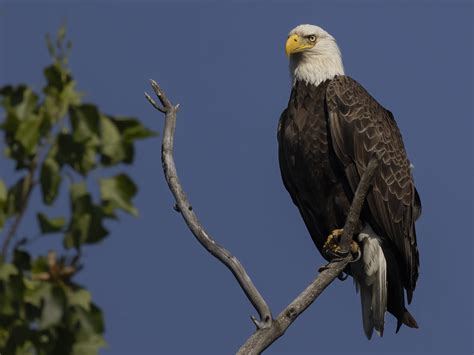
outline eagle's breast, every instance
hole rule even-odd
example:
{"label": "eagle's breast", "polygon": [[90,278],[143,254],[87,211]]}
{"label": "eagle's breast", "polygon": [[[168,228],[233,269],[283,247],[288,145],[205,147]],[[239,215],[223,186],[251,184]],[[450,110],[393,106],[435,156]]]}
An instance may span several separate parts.
{"label": "eagle's breast", "polygon": [[296,82],[291,95],[285,117],[282,120],[280,130],[280,143],[283,148],[280,153],[284,164],[282,172],[293,187],[297,205],[305,211],[306,216],[302,216],[307,224],[315,227],[309,232],[319,249],[332,229],[342,228],[349,205],[331,161],[331,149],[328,134],[328,124],[325,106],[325,97],[327,86],[330,81],[326,81],[317,86],[300,82]]}

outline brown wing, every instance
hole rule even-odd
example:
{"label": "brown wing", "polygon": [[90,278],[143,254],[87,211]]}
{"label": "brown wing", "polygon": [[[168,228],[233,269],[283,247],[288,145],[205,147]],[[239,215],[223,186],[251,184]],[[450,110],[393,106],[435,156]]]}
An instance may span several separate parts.
{"label": "brown wing", "polygon": [[[292,169],[288,164],[288,156],[293,154],[291,147],[286,146],[287,141],[282,137],[283,133],[283,127],[287,125],[288,113],[286,108],[281,114],[278,127],[277,138],[279,143],[278,148],[279,163],[282,179],[285,187],[289,193],[293,202],[298,208],[308,230],[318,249],[321,250],[324,242],[324,234],[320,229],[312,209],[313,206],[304,201],[311,197],[311,192],[305,189],[304,185],[298,186],[294,178],[292,178]],[[293,142],[297,140],[295,132],[291,132],[292,136],[291,141]]]}
{"label": "brown wing", "polygon": [[279,120],[277,133],[278,147],[278,153],[280,170],[283,182],[285,187],[289,193],[291,197],[294,204],[298,206],[298,203],[296,194],[296,190],[293,184],[289,178],[288,166],[284,154],[284,149],[285,149],[282,136],[282,127],[285,123],[284,122],[287,116],[287,110],[285,109],[282,113]]}
{"label": "brown wing", "polygon": [[357,82],[347,76],[337,76],[328,87],[326,99],[329,117],[329,129],[335,153],[342,164],[349,187],[353,194],[371,158],[375,155],[381,157],[381,163],[374,179],[373,187],[367,198],[368,212],[365,217],[378,234],[387,240],[387,244],[392,244],[403,278],[403,285],[406,289],[409,304],[418,277],[419,259],[414,222],[421,212],[421,204],[415,188],[408,160],[401,135],[392,114],[386,110]]}

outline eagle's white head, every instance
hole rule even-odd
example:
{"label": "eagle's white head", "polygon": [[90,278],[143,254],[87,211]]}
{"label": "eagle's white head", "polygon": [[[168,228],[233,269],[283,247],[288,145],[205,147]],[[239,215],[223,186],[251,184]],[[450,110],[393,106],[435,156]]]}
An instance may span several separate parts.
{"label": "eagle's white head", "polygon": [[331,79],[335,76],[344,74],[341,54],[335,39],[328,33],[318,26],[304,24],[296,27],[289,33],[285,48],[287,56],[289,57],[289,65],[293,86],[296,81],[302,81],[310,84],[317,85],[326,80]]}

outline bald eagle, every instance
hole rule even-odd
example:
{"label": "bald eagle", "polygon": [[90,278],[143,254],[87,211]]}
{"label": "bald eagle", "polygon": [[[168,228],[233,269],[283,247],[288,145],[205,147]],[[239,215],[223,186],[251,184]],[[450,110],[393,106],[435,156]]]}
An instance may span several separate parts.
{"label": "bald eagle", "polygon": [[278,127],[279,161],[282,178],[285,186],[298,209],[317,248],[327,258],[323,248],[328,236],[334,236],[344,225],[356,188],[370,160],[375,156],[381,160],[364,205],[353,241],[359,249],[361,255],[357,262],[349,264],[345,271],[353,277],[361,298],[363,325],[366,336],[370,339],[374,329],[379,335],[383,335],[385,311],[391,312],[397,320],[397,333],[402,323],[415,329],[419,325],[405,307],[405,291],[409,305],[418,279],[419,267],[419,254],[416,241],[415,222],[421,213],[421,202],[415,186],[410,166],[399,129],[391,112],[382,107],[358,82],[344,74],[340,51],[334,38],[320,27],[309,25],[299,25],[290,32],[286,44],[286,48],[292,81],[292,89],[287,108],[282,113]]}

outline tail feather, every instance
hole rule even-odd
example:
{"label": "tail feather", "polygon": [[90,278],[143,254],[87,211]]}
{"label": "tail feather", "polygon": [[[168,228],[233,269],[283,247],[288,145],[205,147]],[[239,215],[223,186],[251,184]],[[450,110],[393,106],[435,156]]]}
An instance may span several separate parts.
{"label": "tail feather", "polygon": [[[384,253],[387,264],[387,290],[388,294],[387,303],[387,311],[391,313],[397,320],[396,332],[398,333],[400,327],[404,324],[409,327],[414,328],[418,328],[418,324],[412,315],[408,311],[405,306],[404,289],[401,278],[399,267],[396,259],[392,252],[388,249],[384,247]],[[413,291],[411,290],[407,290],[407,298],[411,299]]]}
{"label": "tail feather", "polygon": [[414,317],[410,314],[408,310],[405,309],[405,311],[402,317],[402,318],[397,320],[397,325],[396,332],[397,334],[402,324],[404,324],[409,327],[412,328],[419,328],[417,323]]}
{"label": "tail feather", "polygon": [[371,339],[374,328],[380,337],[383,335],[384,327],[384,318],[387,306],[387,270],[386,262],[383,251],[380,245],[380,240],[371,229],[366,227],[364,233],[359,234],[358,239],[361,245],[362,256],[357,263],[352,264],[352,269],[357,288],[360,292],[361,298],[363,325],[365,333],[368,339]]}
{"label": "tail feather", "polygon": [[371,339],[373,333],[374,325],[371,309],[372,297],[372,293],[371,288],[365,285],[361,284],[359,287],[361,297],[362,315],[363,325],[364,331],[366,335],[369,340]]}
{"label": "tail feather", "polygon": [[372,304],[371,306],[373,314],[374,322],[374,327],[378,332],[379,336],[383,336],[384,324],[384,320],[387,304],[387,292],[386,269],[386,261],[381,248],[379,246],[379,250],[377,252],[378,263],[378,267],[376,272],[376,276],[372,285]]}

